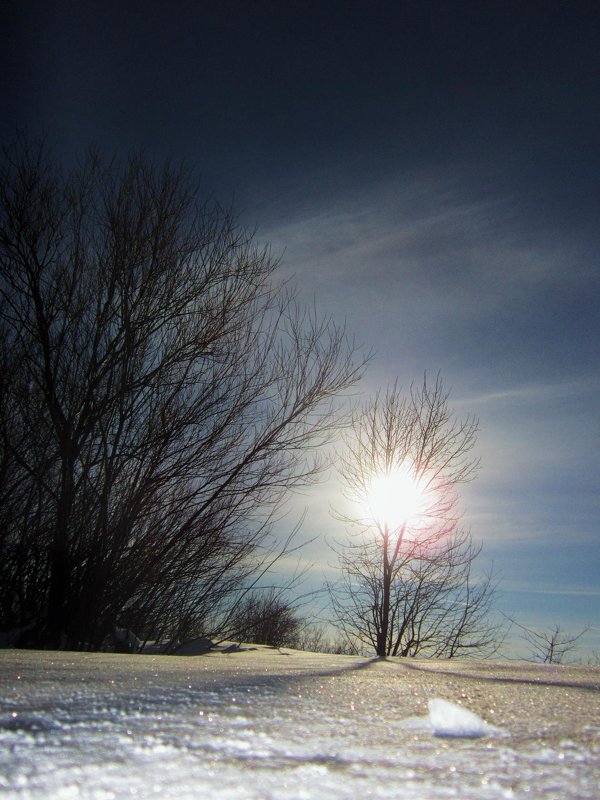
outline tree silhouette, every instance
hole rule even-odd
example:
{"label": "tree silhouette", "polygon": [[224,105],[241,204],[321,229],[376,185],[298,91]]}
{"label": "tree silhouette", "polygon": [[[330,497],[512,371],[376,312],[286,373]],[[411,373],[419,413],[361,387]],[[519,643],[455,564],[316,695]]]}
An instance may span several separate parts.
{"label": "tree silhouette", "polygon": [[270,561],[272,524],[290,489],[313,482],[324,465],[313,455],[339,424],[335,398],[355,381],[360,370],[343,330],[299,305],[290,290],[275,281],[276,260],[216,202],[202,203],[188,173],[170,166],[158,167],[140,157],[105,162],[92,151],[78,170],[66,174],[50,157],[46,148],[21,141],[7,151],[0,175],[1,456],[0,627],[27,629],[29,643],[98,648],[122,615],[137,619],[146,636],[185,635]]}
{"label": "tree silhouette", "polygon": [[[379,657],[424,654],[453,657],[468,651],[490,651],[496,647],[497,626],[490,624],[489,614],[494,582],[490,574],[476,582],[471,575],[471,567],[480,550],[473,544],[470,534],[458,528],[457,485],[473,478],[478,465],[472,454],[478,424],[472,417],[460,421],[449,409],[448,398],[439,376],[432,387],[425,378],[422,386],[403,397],[396,385],[384,394],[379,393],[355,414],[339,465],[350,510],[337,515],[348,527],[350,538],[336,548],[341,570],[341,581],[329,587],[337,623],[347,640],[359,648],[372,647]],[[382,485],[386,497],[379,496]]]}

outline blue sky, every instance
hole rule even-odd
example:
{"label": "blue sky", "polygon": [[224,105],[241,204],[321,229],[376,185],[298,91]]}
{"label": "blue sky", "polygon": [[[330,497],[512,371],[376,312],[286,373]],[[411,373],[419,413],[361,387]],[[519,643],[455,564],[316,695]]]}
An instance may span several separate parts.
{"label": "blue sky", "polygon": [[[469,2],[220,2],[87,2],[15,2],[3,10],[1,138],[9,140],[18,126],[47,134],[56,151],[68,159],[92,142],[109,152],[142,149],[153,158],[184,159],[200,174],[205,190],[230,203],[282,257],[282,274],[294,275],[303,295],[339,321],[347,320],[349,332],[376,353],[360,388],[365,394],[397,378],[404,386],[440,369],[456,410],[480,417],[479,453],[482,463],[479,478],[463,492],[466,522],[483,542],[482,569],[492,561],[503,578],[498,605],[526,623],[600,626],[599,434],[600,430],[599,265],[600,153],[600,8],[593,2]],[[334,481],[299,501],[309,506],[306,535],[340,535],[327,510],[336,493]],[[600,651],[598,631],[589,633],[586,649]],[[310,555],[318,564],[328,558],[317,544]]]}

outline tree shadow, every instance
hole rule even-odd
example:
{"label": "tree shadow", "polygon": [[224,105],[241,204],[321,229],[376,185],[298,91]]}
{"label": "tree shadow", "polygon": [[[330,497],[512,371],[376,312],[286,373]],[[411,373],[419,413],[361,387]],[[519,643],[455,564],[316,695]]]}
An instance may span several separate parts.
{"label": "tree shadow", "polygon": [[[547,676],[532,677],[509,675],[489,675],[482,671],[469,672],[459,668],[455,669],[434,667],[402,661],[397,663],[401,668],[433,675],[443,675],[468,680],[479,680],[491,683],[527,685],[531,686],[580,689],[586,691],[596,692],[600,691],[600,675],[598,681],[574,680],[568,680]],[[493,669],[497,671],[506,670],[514,671],[515,667],[494,664]],[[562,665],[548,665],[548,669],[559,671]],[[536,669],[543,668],[543,665],[535,665]]]}

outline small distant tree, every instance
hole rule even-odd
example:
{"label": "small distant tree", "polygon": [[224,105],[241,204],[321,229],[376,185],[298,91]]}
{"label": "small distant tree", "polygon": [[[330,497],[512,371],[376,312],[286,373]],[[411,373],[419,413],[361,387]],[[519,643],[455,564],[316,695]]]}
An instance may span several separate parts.
{"label": "small distant tree", "polygon": [[325,632],[323,627],[305,618],[301,624],[297,646],[299,650],[314,652],[322,652],[325,645]]}
{"label": "small distant tree", "polygon": [[323,649],[323,652],[339,655],[345,655],[354,656],[365,655],[362,649],[357,643],[342,635],[337,637],[331,642],[326,643]]}
{"label": "small distant tree", "polygon": [[236,638],[242,641],[276,647],[286,647],[297,648],[302,634],[303,621],[291,603],[283,597],[275,589],[265,592],[255,591],[242,601],[235,610],[235,615],[229,624]]}
{"label": "small distant tree", "polygon": [[396,386],[371,400],[355,414],[346,442],[347,450],[339,459],[341,475],[352,511],[337,515],[347,526],[351,539],[336,548],[341,570],[341,581],[329,587],[337,624],[344,635],[358,650],[371,646],[379,657],[427,655],[454,657],[469,652],[490,653],[497,647],[498,626],[491,623],[489,615],[494,585],[491,574],[475,580],[470,570],[481,549],[473,544],[470,534],[458,528],[456,486],[473,478],[478,465],[472,454],[478,423],[470,417],[460,421],[451,411],[439,376],[432,387],[425,378],[422,386],[403,396]]}
{"label": "small distant tree", "polygon": [[510,622],[518,627],[521,631],[522,638],[526,641],[529,646],[531,659],[542,663],[553,664],[562,664],[566,656],[576,650],[578,642],[589,629],[585,627],[575,634],[568,634],[561,630],[560,623],[546,629],[537,629],[525,626],[510,618]]}

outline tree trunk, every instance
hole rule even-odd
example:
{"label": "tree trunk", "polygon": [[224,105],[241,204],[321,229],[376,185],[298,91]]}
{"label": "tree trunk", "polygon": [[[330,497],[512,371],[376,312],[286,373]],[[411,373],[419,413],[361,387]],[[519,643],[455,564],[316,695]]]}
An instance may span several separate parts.
{"label": "tree trunk", "polygon": [[64,644],[64,636],[66,632],[66,604],[70,579],[69,549],[68,545],[69,537],[69,529],[73,500],[73,459],[67,456],[63,459],[61,481],[61,491],[57,506],[57,516],[54,539],[50,549],[50,584],[48,600],[48,614],[47,621],[49,638],[48,645],[59,650]]}
{"label": "tree trunk", "polygon": [[386,522],[384,532],[383,561],[382,601],[381,623],[377,639],[377,655],[380,657],[388,657],[387,646],[389,622],[391,579],[390,563],[389,558],[389,530]]}

